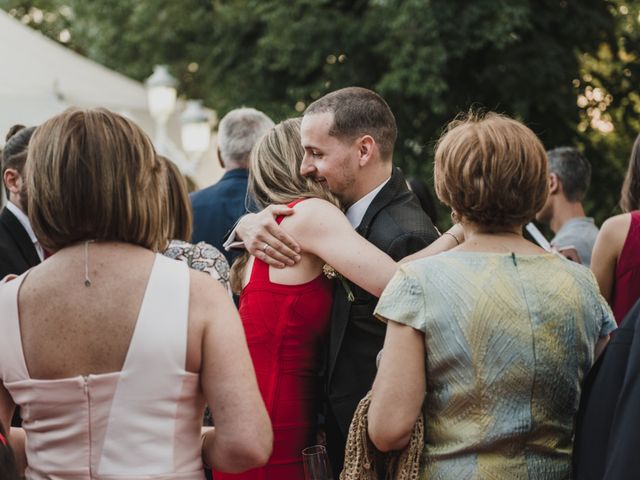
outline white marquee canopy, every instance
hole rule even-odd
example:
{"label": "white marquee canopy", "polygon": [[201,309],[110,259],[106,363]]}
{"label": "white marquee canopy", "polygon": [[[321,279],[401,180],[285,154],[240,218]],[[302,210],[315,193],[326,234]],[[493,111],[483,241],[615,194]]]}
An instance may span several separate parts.
{"label": "white marquee canopy", "polygon": [[[146,92],[144,85],[82,56],[39,33],[0,10],[0,57],[2,61],[0,68],[0,146],[4,144],[4,137],[11,126],[18,123],[29,126],[38,124],[71,106],[85,108],[104,107],[128,116],[134,120],[153,138],[154,123],[148,111]],[[198,167],[194,178],[201,188],[217,180],[222,173],[215,158],[215,145],[211,145]],[[180,134],[179,113],[184,107],[183,102],[179,102],[168,126],[170,140],[180,146]]]}

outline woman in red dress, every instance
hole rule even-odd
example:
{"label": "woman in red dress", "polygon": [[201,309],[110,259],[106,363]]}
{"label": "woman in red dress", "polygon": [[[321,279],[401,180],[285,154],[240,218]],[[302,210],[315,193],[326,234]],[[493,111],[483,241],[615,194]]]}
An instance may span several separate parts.
{"label": "woman in red dress", "polygon": [[290,119],[279,124],[258,143],[252,153],[249,190],[260,209],[272,204],[288,204],[295,209],[295,215],[277,219],[283,229],[296,238],[302,248],[301,261],[292,268],[274,269],[255,257],[244,256],[232,269],[234,288],[241,291],[240,312],[261,392],[271,419],[274,431],[274,445],[272,457],[266,466],[236,476],[214,471],[215,480],[235,479],[252,480],[299,480],[304,478],[301,450],[315,443],[317,402],[321,399],[319,373],[322,362],[322,352],[328,333],[333,287],[322,271],[325,263],[373,294],[379,295],[396,270],[396,263],[387,255],[376,248],[355,232],[330,193],[315,181],[302,177],[299,173],[304,152],[300,139],[300,119]]}
{"label": "woman in red dress", "polygon": [[594,246],[591,268],[596,277],[602,294],[611,306],[617,323],[621,323],[628,312],[640,298],[640,134],[635,140],[629,162],[628,169],[622,189],[620,205],[624,213],[610,218],[603,223]]}

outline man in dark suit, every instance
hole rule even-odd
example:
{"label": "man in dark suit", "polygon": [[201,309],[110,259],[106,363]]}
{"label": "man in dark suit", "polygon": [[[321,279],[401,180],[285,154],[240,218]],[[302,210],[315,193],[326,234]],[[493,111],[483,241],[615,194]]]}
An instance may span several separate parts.
{"label": "man in dark suit", "polygon": [[[8,202],[0,213],[0,280],[10,274],[20,275],[43,260],[44,256],[44,251],[38,242],[27,216],[27,193],[23,171],[27,156],[27,146],[36,127],[25,128],[21,125],[16,125],[11,128],[6,137],[6,143],[2,153],[2,160],[1,165],[3,184]],[[17,408],[12,419],[12,426],[21,426],[21,419]]]}
{"label": "man in dark suit", "polygon": [[11,202],[5,206],[0,214],[0,279],[10,274],[14,274],[18,275],[25,272],[30,268],[40,263],[41,261],[30,235],[12,211],[11,206],[18,210],[20,209]]}
{"label": "man in dark suit", "polygon": [[[305,113],[301,128],[301,136],[305,154],[301,169],[302,174],[325,184],[348,207],[346,216],[359,233],[397,261],[425,247],[438,237],[438,233],[415,197],[409,190],[402,174],[392,163],[393,149],[397,134],[395,119],[386,102],[374,92],[360,88],[347,88],[329,94],[310,105]],[[333,468],[338,473],[342,468],[345,443],[350,423],[358,403],[371,387],[376,373],[376,356],[382,348],[386,329],[386,325],[372,316],[378,299],[361,289],[351,285],[355,300],[350,302],[341,282],[337,282],[333,305],[326,377],[327,415],[325,424],[328,446]],[[371,148],[368,158],[365,152]]]}
{"label": "man in dark suit", "polygon": [[263,113],[252,108],[243,108],[230,111],[221,121],[218,130],[218,159],[225,173],[218,183],[190,195],[193,212],[193,226],[192,243],[203,241],[212,245],[224,253],[229,263],[237,256],[237,252],[226,252],[223,248],[224,237],[240,217],[247,212],[245,202],[248,178],[249,156],[255,142],[275,124]]}
{"label": "man in dark suit", "polygon": [[10,130],[2,156],[2,170],[3,182],[8,202],[0,214],[0,279],[9,274],[20,274],[41,262],[44,253],[36,238],[26,214],[27,208],[27,197],[25,181],[22,174],[27,154],[27,146],[30,138],[35,128],[24,128],[20,126]]}
{"label": "man in dark suit", "polygon": [[640,441],[640,301],[639,299],[613,334],[607,347],[590,370],[582,383],[582,391],[578,413],[575,422],[575,432],[573,454],[573,478],[577,480],[601,480],[634,479],[640,478],[640,459],[637,452],[638,441]]}
{"label": "man in dark suit", "polygon": [[[355,285],[350,286],[356,300],[350,302],[342,284],[338,282],[334,296],[326,378],[326,391],[328,403],[326,423],[327,443],[336,472],[341,471],[347,434],[357,404],[371,388],[376,372],[376,357],[382,348],[386,330],[386,325],[372,316],[378,299]],[[391,178],[367,209],[364,217],[356,229],[359,234],[397,261],[425,247],[438,237],[437,232],[411,192],[407,190],[404,178],[398,169],[394,169]]]}
{"label": "man in dark suit", "polygon": [[[425,247],[438,237],[437,231],[407,186],[402,173],[392,165],[393,149],[397,134],[395,119],[387,104],[380,96],[369,90],[352,87],[330,93],[310,105],[303,116],[301,136],[305,154],[300,173],[324,185],[339,198],[347,209],[346,216],[357,231],[376,246],[398,260]],[[341,282],[336,282],[325,378],[327,406],[325,427],[332,466],[336,474],[341,471],[348,428],[358,403],[371,387],[376,373],[376,355],[382,349],[386,326],[372,315],[378,299],[358,287],[350,286],[356,299],[349,301]],[[244,217],[236,231],[252,254],[274,266],[283,266],[295,260],[295,252],[287,247],[288,236],[276,226],[271,215],[292,213],[281,207],[274,207],[254,216]]]}

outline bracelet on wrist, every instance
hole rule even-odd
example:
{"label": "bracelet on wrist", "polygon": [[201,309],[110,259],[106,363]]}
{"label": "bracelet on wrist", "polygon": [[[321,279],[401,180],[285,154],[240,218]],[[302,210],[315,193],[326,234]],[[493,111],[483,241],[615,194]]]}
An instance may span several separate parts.
{"label": "bracelet on wrist", "polygon": [[457,245],[460,245],[460,242],[456,235],[448,231],[447,231],[443,233],[443,235],[447,235],[451,236],[455,240]]}

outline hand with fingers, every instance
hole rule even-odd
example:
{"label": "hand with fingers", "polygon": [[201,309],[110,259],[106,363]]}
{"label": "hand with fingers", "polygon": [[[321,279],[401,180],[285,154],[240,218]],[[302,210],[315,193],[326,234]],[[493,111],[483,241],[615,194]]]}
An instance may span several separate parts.
{"label": "hand with fingers", "polygon": [[552,247],[552,251],[559,253],[568,259],[574,262],[578,263],[582,263],[580,256],[575,246],[556,247]]}
{"label": "hand with fingers", "polygon": [[283,205],[271,205],[259,213],[246,215],[241,219],[236,227],[236,235],[242,239],[246,249],[251,254],[272,266],[278,268],[295,265],[300,259],[300,248],[297,242],[281,228],[276,221],[277,216],[287,216],[294,213],[293,209]]}

